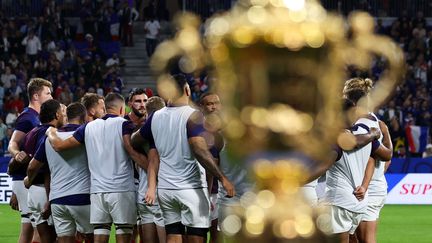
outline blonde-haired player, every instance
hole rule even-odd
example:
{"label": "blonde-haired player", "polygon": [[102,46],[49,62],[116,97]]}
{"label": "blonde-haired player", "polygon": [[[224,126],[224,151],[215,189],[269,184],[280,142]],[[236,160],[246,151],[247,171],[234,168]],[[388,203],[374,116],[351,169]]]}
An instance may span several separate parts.
{"label": "blonde-haired player", "polygon": [[40,124],[39,115],[42,103],[52,98],[51,93],[52,85],[50,81],[40,78],[32,78],[27,86],[27,93],[29,101],[29,106],[25,108],[23,112],[17,117],[15,128],[8,146],[8,150],[13,159],[9,165],[9,174],[12,178],[13,196],[11,200],[13,209],[19,208],[21,215],[21,230],[19,240],[20,243],[32,242],[33,232],[33,228],[30,222],[30,215],[31,213],[27,205],[27,200],[28,190],[24,187],[23,180],[26,175],[27,163],[30,161],[25,159],[27,155],[22,148],[25,135]]}
{"label": "blonde-haired player", "polygon": [[[358,239],[362,242],[372,243],[376,242],[376,238],[377,222],[381,208],[384,206],[385,200],[387,193],[387,183],[384,174],[386,166],[391,161],[384,161],[376,160],[375,169],[368,188],[367,189],[369,198],[368,199],[368,203],[367,210],[356,232]],[[346,81],[344,86],[343,93],[344,97],[349,99],[356,103],[362,98],[367,97],[373,87],[373,82],[371,79],[353,78]],[[389,136],[385,140],[390,143],[384,144],[388,149],[393,150],[387,127],[383,122],[378,119],[374,113],[369,112],[367,117],[362,118],[357,122],[364,124],[370,128],[376,128],[380,129],[384,136]]]}

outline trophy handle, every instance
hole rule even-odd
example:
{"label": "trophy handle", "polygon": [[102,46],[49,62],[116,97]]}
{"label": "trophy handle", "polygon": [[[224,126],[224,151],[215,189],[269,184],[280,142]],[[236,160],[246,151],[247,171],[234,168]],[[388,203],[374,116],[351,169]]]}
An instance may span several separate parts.
{"label": "trophy handle", "polygon": [[369,69],[373,55],[384,57],[386,59],[388,68],[375,83],[374,88],[371,92],[367,104],[365,99],[360,101],[360,105],[366,106],[371,110],[373,110],[386,102],[390,98],[392,93],[395,89],[402,79],[405,72],[405,62],[403,52],[399,46],[388,37],[377,35],[373,33],[374,29],[374,20],[369,14],[361,12],[357,12],[350,16],[350,22],[352,26],[353,34],[353,45],[348,57],[350,62],[361,67]]}

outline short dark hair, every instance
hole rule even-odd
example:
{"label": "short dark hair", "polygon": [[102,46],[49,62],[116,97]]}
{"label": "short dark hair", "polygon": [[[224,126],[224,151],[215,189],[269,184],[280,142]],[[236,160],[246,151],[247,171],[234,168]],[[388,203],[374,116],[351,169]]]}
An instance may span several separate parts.
{"label": "short dark hair", "polygon": [[98,95],[94,93],[87,93],[81,98],[81,102],[84,106],[86,110],[87,110],[93,107],[98,104],[99,100],[102,99],[103,101],[104,97],[99,95]]}
{"label": "short dark hair", "polygon": [[118,103],[122,102],[124,105],[125,101],[124,98],[121,94],[111,92],[107,94],[105,98],[105,105],[106,109],[115,108],[117,107]]}
{"label": "short dark hair", "polygon": [[129,102],[134,96],[139,95],[145,94],[146,96],[146,93],[144,89],[140,88],[135,88],[129,93],[128,100]]}
{"label": "short dark hair", "polygon": [[84,105],[79,102],[75,102],[68,105],[66,111],[68,120],[79,119],[82,121],[84,121],[86,116],[86,109]]}
{"label": "short dark hair", "polygon": [[61,106],[60,102],[56,100],[52,99],[51,100],[45,101],[41,106],[40,115],[39,113],[39,118],[42,124],[45,124],[50,122],[56,119],[56,114],[60,108]]}
{"label": "short dark hair", "polygon": [[186,84],[187,84],[187,80],[185,75],[181,74],[176,74],[172,76],[175,82],[176,86],[176,87],[182,96],[183,93],[183,90]]}
{"label": "short dark hair", "polygon": [[157,96],[152,96],[154,97],[149,98],[146,104],[145,103],[145,107],[148,115],[149,114],[150,114],[164,107],[165,107],[165,102],[162,98]]}

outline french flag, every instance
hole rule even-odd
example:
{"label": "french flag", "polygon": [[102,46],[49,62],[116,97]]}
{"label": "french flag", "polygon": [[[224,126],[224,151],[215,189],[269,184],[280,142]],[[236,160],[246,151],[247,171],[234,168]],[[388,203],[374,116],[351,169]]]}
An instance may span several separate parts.
{"label": "french flag", "polygon": [[408,142],[409,147],[409,151],[412,153],[421,153],[425,151],[428,140],[429,128],[430,127],[409,125],[410,126],[406,126],[406,135]]}

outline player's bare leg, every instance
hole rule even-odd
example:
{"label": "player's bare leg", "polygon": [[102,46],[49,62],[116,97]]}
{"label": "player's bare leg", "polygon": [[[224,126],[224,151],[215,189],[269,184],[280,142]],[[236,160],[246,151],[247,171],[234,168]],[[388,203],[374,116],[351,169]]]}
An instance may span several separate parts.
{"label": "player's bare leg", "polygon": [[99,234],[95,234],[94,237],[94,242],[97,243],[108,243],[109,241],[109,235]]}
{"label": "player's bare leg", "polygon": [[41,242],[41,240],[38,232],[36,228],[34,226],[33,228],[33,237],[32,242]]}
{"label": "player's bare leg", "polygon": [[336,234],[339,236],[340,242],[341,243],[349,243],[349,233],[347,232],[342,233]]}
{"label": "player's bare leg", "polygon": [[349,243],[359,243],[356,233],[354,234],[350,234],[349,237]]}
{"label": "player's bare leg", "polygon": [[132,238],[132,234],[116,234],[116,242],[119,243],[130,243],[130,242]]}
{"label": "player's bare leg", "polygon": [[53,227],[48,225],[49,224],[45,222],[38,225],[37,226],[37,230],[39,234],[40,240],[41,243],[50,243],[55,242],[56,238],[56,236],[55,231]]}
{"label": "player's bare leg", "polygon": [[30,223],[22,223],[21,225],[21,229],[18,243],[27,243],[32,242],[33,235],[34,230],[32,224]]}
{"label": "player's bare leg", "polygon": [[218,242],[218,233],[219,233],[217,229],[218,225],[218,219],[216,219],[211,221],[210,234],[210,243],[214,243]]}
{"label": "player's bare leg", "polygon": [[167,243],[182,243],[183,241],[183,236],[180,234],[168,234],[167,237]]}
{"label": "player's bare leg", "polygon": [[159,243],[166,243],[167,239],[166,241],[166,234],[165,227],[157,226],[156,227],[157,233],[159,241]]}
{"label": "player's bare leg", "polygon": [[357,229],[356,233],[360,243],[376,243],[376,238],[377,222],[375,221],[362,221]]}
{"label": "player's bare leg", "polygon": [[74,236],[64,236],[56,238],[58,239],[58,243],[75,243],[76,241],[76,237]]}
{"label": "player's bare leg", "polygon": [[153,223],[147,223],[149,224],[144,224],[140,225],[140,238],[141,238],[143,243],[157,243],[158,241],[158,237],[155,224]]}
{"label": "player's bare leg", "polygon": [[203,243],[205,239],[205,237],[193,235],[188,235],[187,238],[187,242],[190,243]]}

